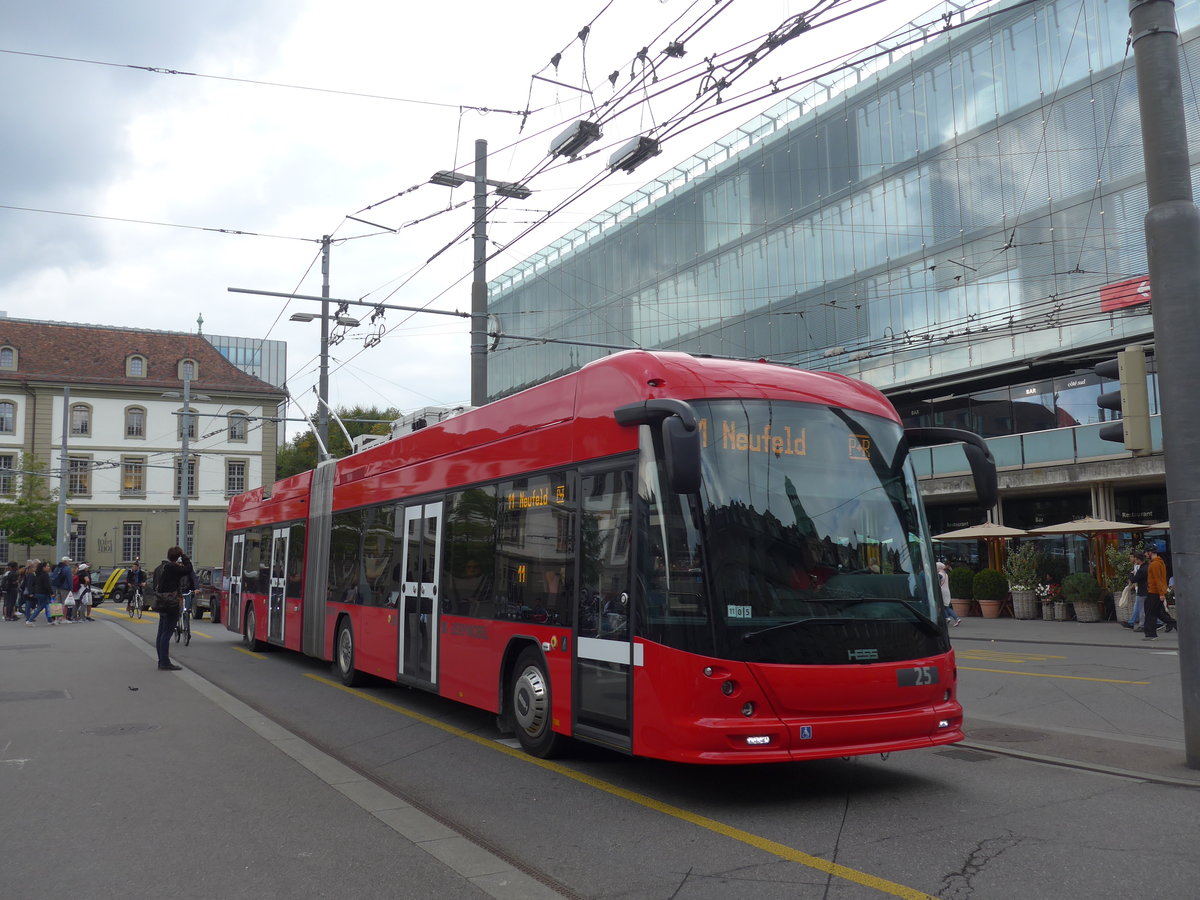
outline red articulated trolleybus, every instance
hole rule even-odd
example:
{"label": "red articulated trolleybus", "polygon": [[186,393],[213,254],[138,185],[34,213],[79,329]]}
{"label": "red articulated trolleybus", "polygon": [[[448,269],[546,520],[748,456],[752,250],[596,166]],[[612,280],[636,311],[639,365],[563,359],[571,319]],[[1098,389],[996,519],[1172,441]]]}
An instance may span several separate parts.
{"label": "red articulated trolleybus", "polygon": [[348,686],[368,675],[416,687],[496,713],[530,754],[549,757],[568,736],[645,757],[696,763],[761,763],[880,753],[952,743],[963,738],[955,672],[910,446],[963,442],[982,504],[994,503],[996,468],[979,436],[952,429],[903,429],[893,406],[873,387],[839,375],[673,353],[626,351],[586,365],[581,370],[236,497],[227,515],[225,623],[255,649],[273,645],[327,660]]}

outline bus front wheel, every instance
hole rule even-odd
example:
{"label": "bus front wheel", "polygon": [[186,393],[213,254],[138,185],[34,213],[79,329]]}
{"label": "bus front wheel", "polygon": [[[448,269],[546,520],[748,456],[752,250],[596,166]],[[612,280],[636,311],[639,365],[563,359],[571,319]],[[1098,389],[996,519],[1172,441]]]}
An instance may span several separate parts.
{"label": "bus front wheel", "polygon": [[523,749],[537,758],[550,758],[559,752],[563,743],[562,737],[552,730],[551,688],[544,661],[540,653],[532,647],[527,647],[519,656],[510,688],[508,707],[510,722]]}
{"label": "bus front wheel", "polygon": [[355,648],[353,632],[351,624],[347,621],[341,624],[338,630],[335,644],[334,667],[336,673],[343,684],[347,686],[356,686],[362,683],[362,675],[355,668]]}

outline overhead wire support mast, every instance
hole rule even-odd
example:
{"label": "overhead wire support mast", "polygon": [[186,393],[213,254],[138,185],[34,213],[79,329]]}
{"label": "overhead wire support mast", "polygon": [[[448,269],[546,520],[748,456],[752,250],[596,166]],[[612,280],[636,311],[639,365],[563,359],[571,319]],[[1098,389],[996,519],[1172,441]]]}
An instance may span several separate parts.
{"label": "overhead wire support mast", "polygon": [[462,318],[471,318],[471,313],[467,312],[439,310],[430,308],[378,303],[368,301],[340,299],[284,292],[277,292],[230,287],[226,290],[230,292],[295,299],[321,301],[327,301],[335,303],[370,307],[376,309],[388,309],[404,311],[457,317]]}

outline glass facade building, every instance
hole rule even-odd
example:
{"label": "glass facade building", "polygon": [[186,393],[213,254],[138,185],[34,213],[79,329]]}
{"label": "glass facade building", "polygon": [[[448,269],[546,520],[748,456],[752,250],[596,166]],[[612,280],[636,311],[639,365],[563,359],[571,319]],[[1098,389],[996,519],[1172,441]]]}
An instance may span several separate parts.
{"label": "glass facade building", "polygon": [[[1147,201],[1127,0],[1045,0],[1028,4],[975,8],[975,20],[948,32],[935,9],[918,43],[911,31],[862,55],[865,62],[814,82],[489,283],[489,308],[503,331],[529,336],[770,360],[858,376],[885,391],[908,422],[963,426],[997,439],[1069,429],[1042,460],[1026,440],[1008,471],[1130,456],[1118,446],[1091,439],[1100,415],[1094,396],[1105,389],[1091,368],[1127,345],[1143,343],[1150,352],[1151,413],[1158,414],[1143,224]],[[563,373],[611,351],[570,344],[529,344],[501,339],[489,362],[489,394],[499,397]],[[1176,4],[1189,132],[1200,136],[1200,109],[1189,73],[1200,70],[1200,0]],[[1092,513],[1118,514],[1122,487],[1117,472],[1098,469],[1086,483],[1071,482]],[[1017,527],[1034,527],[1053,512],[1018,514],[1016,499],[1032,490],[1014,475],[1007,478]],[[1137,490],[1164,493],[1161,455],[1154,464],[1139,459]],[[944,472],[931,457],[926,501],[936,508]],[[1165,498],[1142,517],[1165,512]]]}

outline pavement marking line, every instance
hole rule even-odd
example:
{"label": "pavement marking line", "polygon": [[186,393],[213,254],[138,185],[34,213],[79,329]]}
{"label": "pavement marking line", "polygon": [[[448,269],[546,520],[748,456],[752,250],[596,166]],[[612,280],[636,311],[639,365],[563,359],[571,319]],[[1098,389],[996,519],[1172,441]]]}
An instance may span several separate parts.
{"label": "pavement marking line", "polygon": [[985,668],[958,666],[957,668],[961,670],[1015,675],[1033,677],[1051,678],[1116,684],[1137,685],[1148,685],[1152,682],[1144,681],[1135,681],[1064,675],[1045,673],[1034,673]]}
{"label": "pavement marking line", "polygon": [[1068,657],[1053,655],[1021,654],[998,651],[980,650],[956,651],[956,658],[979,661],[1002,662],[1020,663],[1032,661],[1043,661],[1064,659]]}
{"label": "pavement marking line", "polygon": [[235,645],[231,648],[237,651],[256,659],[266,659],[265,654],[259,653],[237,645]]}
{"label": "pavement marking line", "polygon": [[601,791],[751,846],[775,856],[878,891],[908,900],[937,900],[933,896],[921,891],[811,855],[779,843],[582,773],[555,762],[537,758],[492,739],[483,737],[349,687],[323,676],[305,672],[305,677],[461,738],[469,740],[488,749],[505,754],[524,763],[531,764]]}

